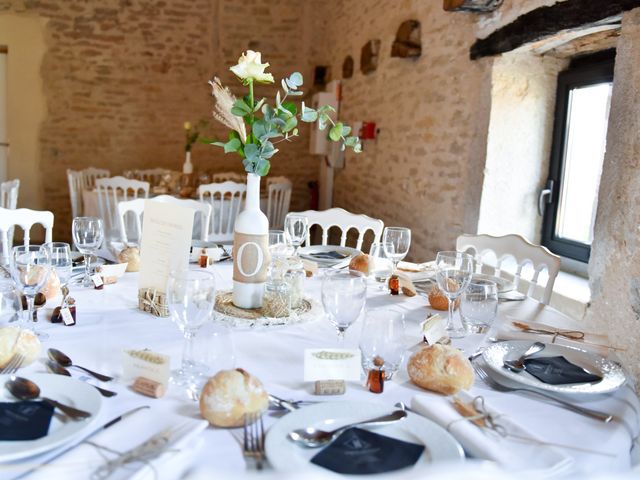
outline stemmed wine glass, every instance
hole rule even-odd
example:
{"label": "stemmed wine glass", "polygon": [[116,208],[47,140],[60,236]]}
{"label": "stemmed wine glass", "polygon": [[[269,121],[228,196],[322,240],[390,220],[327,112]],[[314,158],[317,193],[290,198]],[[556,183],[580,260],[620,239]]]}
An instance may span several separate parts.
{"label": "stemmed wine glass", "polygon": [[366,280],[364,276],[350,274],[349,272],[336,271],[327,273],[323,278],[321,295],[324,309],[331,323],[336,327],[338,333],[339,345],[343,344],[345,333],[348,327],[357,320],[361,313],[364,309],[366,301]]}
{"label": "stemmed wine glass", "polygon": [[446,329],[450,338],[459,338],[464,337],[466,332],[464,328],[455,326],[453,320],[454,302],[465,290],[469,284],[473,273],[473,258],[470,254],[452,251],[437,252],[436,261],[436,278],[439,289],[444,293],[448,300],[448,320]]}
{"label": "stemmed wine glass", "polygon": [[398,263],[405,258],[409,250],[411,242],[411,231],[409,228],[401,227],[387,227],[384,231],[382,241],[384,245],[393,245],[393,251],[386,246],[385,250],[387,257],[391,259],[393,263],[393,271],[396,272]]}
{"label": "stemmed wine glass", "polygon": [[309,228],[307,216],[296,214],[288,214],[285,219],[285,230],[287,233],[289,240],[294,248],[294,255],[296,254],[299,248],[307,238]]}
{"label": "stemmed wine glass", "polygon": [[51,258],[51,267],[56,273],[60,281],[61,290],[67,287],[72,273],[72,262],[70,245],[68,243],[60,242],[53,242],[45,244],[45,245],[49,250]]}
{"label": "stemmed wine glass", "polygon": [[366,373],[373,369],[382,369],[385,373],[385,380],[390,380],[400,367],[406,349],[405,338],[405,319],[403,313],[385,309],[367,311],[364,318],[359,346],[362,354],[361,360],[363,369]]}
{"label": "stemmed wine glass", "polygon": [[25,328],[32,328],[38,337],[44,340],[48,339],[48,334],[37,332],[32,322],[35,296],[45,285],[49,277],[51,260],[49,250],[44,246],[31,245],[29,246],[14,246],[11,253],[10,264],[11,275],[17,287],[27,299],[27,314],[24,321]]}
{"label": "stemmed wine glass", "polygon": [[215,279],[212,273],[205,270],[179,270],[170,272],[167,287],[167,301],[172,319],[178,326],[182,332],[184,337],[181,368],[171,377],[173,382],[180,385],[189,385],[197,374],[197,368],[193,353],[193,338],[198,329],[211,317],[215,301]]}
{"label": "stemmed wine glass", "polygon": [[95,217],[77,217],[73,219],[72,230],[72,234],[74,243],[79,252],[84,255],[85,271],[85,275],[82,284],[85,287],[90,287],[92,283],[90,276],[90,264],[91,256],[96,252],[103,242],[104,236],[104,229],[102,219]]}

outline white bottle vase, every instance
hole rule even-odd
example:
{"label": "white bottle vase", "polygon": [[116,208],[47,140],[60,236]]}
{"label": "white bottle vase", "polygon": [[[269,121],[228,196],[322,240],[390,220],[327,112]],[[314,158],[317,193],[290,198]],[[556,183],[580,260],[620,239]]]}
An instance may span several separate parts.
{"label": "white bottle vase", "polygon": [[233,283],[233,302],[235,306],[246,309],[262,307],[262,303],[270,258],[268,247],[268,237],[269,223],[267,217],[260,209],[260,176],[253,174],[247,174],[247,192],[244,210],[237,217],[234,230],[234,245],[233,254],[234,260]]}
{"label": "white bottle vase", "polygon": [[186,155],[184,164],[183,165],[183,174],[192,174],[193,172],[193,165],[191,162],[191,153],[190,151],[186,151]]}

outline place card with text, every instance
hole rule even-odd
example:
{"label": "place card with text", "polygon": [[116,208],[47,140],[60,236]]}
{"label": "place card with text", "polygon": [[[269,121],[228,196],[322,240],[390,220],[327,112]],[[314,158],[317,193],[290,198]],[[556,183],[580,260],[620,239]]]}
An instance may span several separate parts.
{"label": "place card with text", "polygon": [[318,380],[334,380],[359,381],[361,372],[361,353],[359,349],[348,349],[322,348],[320,349],[305,349],[304,364],[304,381],[309,382],[314,382]]}

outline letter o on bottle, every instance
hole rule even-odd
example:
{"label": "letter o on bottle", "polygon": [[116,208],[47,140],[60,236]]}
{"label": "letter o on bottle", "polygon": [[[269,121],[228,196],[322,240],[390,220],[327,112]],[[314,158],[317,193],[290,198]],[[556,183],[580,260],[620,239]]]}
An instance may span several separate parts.
{"label": "letter o on bottle", "polygon": [[[246,242],[238,249],[237,256],[237,264],[239,272],[245,277],[249,278],[254,276],[261,270],[264,260],[264,255],[260,246],[255,242]],[[255,248],[257,257],[256,262],[255,269],[250,273],[245,272],[242,266],[242,261],[245,248],[250,246]]]}

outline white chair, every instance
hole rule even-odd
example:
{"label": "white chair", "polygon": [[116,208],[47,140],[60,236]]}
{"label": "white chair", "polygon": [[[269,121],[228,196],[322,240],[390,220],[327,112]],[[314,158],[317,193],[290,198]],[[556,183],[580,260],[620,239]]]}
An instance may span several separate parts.
{"label": "white chair", "polygon": [[83,211],[82,202],[82,193],[84,189],[84,176],[82,172],[69,169],[67,171],[67,175],[69,191],[71,207],[72,218],[82,216]]}
{"label": "white chair", "polygon": [[8,209],[16,209],[19,191],[20,184],[20,180],[16,179],[0,183],[0,207]]}
{"label": "white chair", "polygon": [[207,184],[198,186],[198,194],[201,202],[210,204],[212,208],[211,216],[211,229],[209,233],[209,240],[219,242],[229,242],[233,240],[233,234],[236,219],[244,202],[246,194],[246,183],[227,182]]}
{"label": "white chair", "polygon": [[23,231],[23,242],[26,247],[30,244],[30,233],[31,227],[35,224],[41,224],[45,229],[45,242],[52,242],[52,232],[54,221],[54,216],[52,212],[48,211],[39,211],[27,209],[8,209],[0,207],[0,241],[2,244],[2,254],[4,261],[8,260],[10,250],[13,245],[13,240],[8,236],[15,226],[19,226]]}
{"label": "white chair", "polygon": [[241,173],[233,172],[223,172],[217,173],[212,175],[212,183],[217,183],[232,182],[241,183],[245,182],[246,176]]}
{"label": "white chair", "polygon": [[327,245],[329,230],[333,227],[338,227],[341,231],[340,246],[345,246],[349,230],[356,229],[358,233],[357,241],[355,248],[360,250],[367,231],[372,231],[374,236],[373,242],[379,242],[384,228],[384,221],[364,215],[351,213],[341,208],[334,208],[323,211],[308,210],[297,214],[307,216],[309,224],[309,231],[305,245],[309,246],[311,242],[310,230],[313,225],[317,225],[321,228],[322,234],[322,245]]}
{"label": "white chair", "polygon": [[133,178],[141,181],[145,181],[149,182],[151,186],[155,186],[159,184],[163,176],[171,172],[171,170],[163,168],[153,168],[155,169],[137,170],[132,171]]}
{"label": "white chair", "polygon": [[119,215],[117,206],[120,201],[125,201],[141,197],[148,198],[150,186],[148,182],[129,179],[120,176],[109,178],[100,178],[96,179],[96,186],[98,194],[98,203],[99,211],[104,223],[105,239],[111,240],[120,238],[120,226]]}
{"label": "white chair", "polygon": [[[120,239],[125,245],[131,243],[136,243],[140,241],[142,230],[142,217],[144,213],[144,207],[147,199],[141,198],[133,200],[118,202],[118,211],[120,230]],[[189,199],[181,199],[166,195],[161,195],[150,199],[150,201],[164,203],[170,203],[186,207],[194,210],[194,215],[198,215],[200,220],[198,225],[194,220],[194,231],[198,230],[200,239],[204,241],[208,240],[209,223],[211,215],[211,205]],[[132,240],[127,233],[126,217],[129,211],[133,213],[136,237]]]}
{"label": "white chair", "polygon": [[[503,277],[505,273],[512,278],[517,290],[522,280],[528,283],[527,295],[537,299],[543,304],[548,305],[551,297],[554,283],[560,268],[560,257],[552,253],[545,247],[532,244],[520,235],[512,234],[498,237],[484,234],[474,235],[466,234],[458,237],[456,244],[456,250],[463,252],[467,252],[473,255],[476,261],[476,271],[480,273],[489,273],[498,277]],[[541,271],[547,269],[548,278],[544,289],[539,283],[539,275]],[[534,270],[530,279],[522,278],[523,269],[528,265]],[[505,270],[505,262],[515,262],[515,271]],[[535,290],[542,290],[542,296],[538,295]]]}
{"label": "white chair", "polygon": [[289,210],[292,190],[292,183],[287,179],[283,179],[287,181],[278,183],[276,182],[267,183],[268,198],[267,209],[267,216],[269,220],[270,228],[277,229],[282,229],[284,224],[284,220]]}
{"label": "white chair", "polygon": [[95,188],[96,184],[96,180],[100,178],[109,178],[111,175],[109,170],[105,169],[101,169],[93,167],[89,167],[80,171],[83,177],[83,189],[91,189]]}

